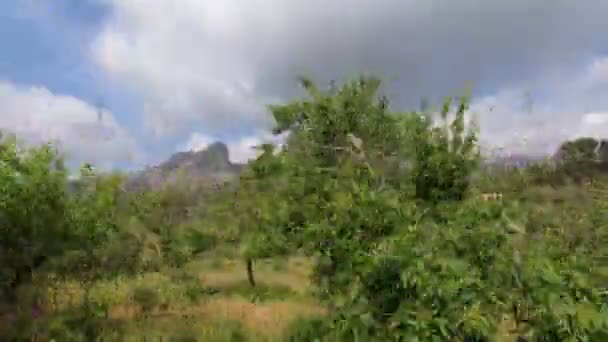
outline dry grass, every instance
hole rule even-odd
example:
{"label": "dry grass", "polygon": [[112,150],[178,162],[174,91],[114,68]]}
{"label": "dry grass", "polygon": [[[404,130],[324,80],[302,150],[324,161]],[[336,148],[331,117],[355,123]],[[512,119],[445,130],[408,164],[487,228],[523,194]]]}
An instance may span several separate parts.
{"label": "dry grass", "polygon": [[[127,335],[125,341],[141,341],[143,337],[154,340],[175,336],[185,331],[205,341],[225,341],[230,340],[229,334],[242,331],[249,341],[279,341],[289,325],[299,318],[316,317],[324,315],[327,311],[308,294],[311,288],[309,279],[310,261],[302,258],[293,258],[281,263],[278,270],[275,260],[261,261],[256,264],[256,276],[260,285],[267,286],[269,291],[286,287],[293,291],[288,297],[277,299],[273,297],[262,302],[255,303],[235,289],[248,287],[244,263],[237,259],[226,259],[193,263],[187,267],[187,272],[198,275],[203,287],[213,287],[221,290],[218,294],[211,296],[203,296],[196,302],[179,301],[181,288],[167,274],[153,273],[134,278],[124,278],[117,282],[99,282],[91,294],[93,299],[105,302],[109,305],[108,318],[127,327]],[[144,284],[160,289],[163,298],[160,305],[145,316],[141,308],[129,298],[133,289]],[[55,309],[59,309],[78,304],[81,300],[83,291],[76,283],[70,282],[61,284],[56,294],[59,304]],[[518,334],[511,321],[506,320],[500,324],[497,338],[500,342],[515,341]]]}
{"label": "dry grass", "polygon": [[[258,283],[269,286],[282,286],[287,287],[299,294],[307,294],[311,288],[310,277],[310,261],[303,258],[291,258],[286,261],[285,265],[285,269],[279,270],[274,269],[272,261],[263,261],[255,264],[255,276]],[[224,288],[231,287],[237,284],[241,284],[247,281],[247,276],[245,270],[245,266],[242,261],[231,259],[229,260],[223,260],[220,270],[208,265],[201,265],[200,279],[202,284],[209,287]]]}
{"label": "dry grass", "polygon": [[206,315],[212,315],[221,320],[237,321],[243,324],[246,329],[259,333],[267,334],[272,337],[279,337],[287,326],[297,318],[322,315],[325,311],[316,304],[291,301],[283,301],[260,303],[255,304],[244,300],[240,298],[221,298],[204,304],[201,308]]}
{"label": "dry grass", "polygon": [[[310,288],[309,274],[310,270],[310,261],[300,258],[294,258],[278,262],[274,260],[261,261],[255,264],[256,277],[260,287],[272,293],[286,288],[290,289],[286,297],[278,298],[271,296],[266,301],[254,303],[242,293],[249,291],[244,263],[237,259],[206,260],[193,263],[187,266],[184,271],[199,277],[202,286],[215,288],[221,290],[218,294],[211,296],[204,296],[194,303],[180,299],[184,290],[169,275],[157,273],[146,274],[136,278],[124,278],[114,282],[98,282],[91,292],[91,298],[105,303],[109,306],[108,315],[109,320],[122,322],[128,326],[131,336],[139,336],[144,333],[148,336],[170,336],[181,328],[177,323],[185,320],[189,322],[188,330],[205,337],[207,341],[222,340],[224,332],[234,328],[233,323],[241,327],[251,341],[274,341],[280,339],[286,327],[297,318],[323,315],[325,311],[309,294]],[[81,302],[83,291],[77,283],[67,282],[58,285],[57,291],[49,291],[49,297],[55,297],[57,305],[51,309],[60,310]],[[130,295],[134,288],[143,285],[158,289],[161,296],[161,304],[145,317],[140,307],[131,300]]]}
{"label": "dry grass", "polygon": [[[164,319],[188,317],[196,321],[218,324],[224,321],[238,322],[248,331],[257,336],[265,336],[271,338],[279,338],[286,327],[297,318],[304,317],[317,316],[325,313],[324,309],[317,304],[289,300],[258,303],[252,303],[242,298],[234,297],[220,297],[202,301],[196,305],[164,311],[158,309],[150,315],[150,319]],[[115,320],[131,320],[141,317],[142,311],[135,305],[116,305],[110,309],[109,318]]]}
{"label": "dry grass", "polygon": [[518,328],[515,323],[512,319],[508,318],[500,322],[498,326],[497,337],[497,342],[514,342],[518,341],[518,336],[525,334],[526,328],[525,324],[521,324]]}

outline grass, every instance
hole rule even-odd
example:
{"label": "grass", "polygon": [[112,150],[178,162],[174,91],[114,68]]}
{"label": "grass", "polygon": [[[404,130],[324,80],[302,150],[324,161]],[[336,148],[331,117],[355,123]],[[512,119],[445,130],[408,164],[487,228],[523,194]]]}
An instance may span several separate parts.
{"label": "grass", "polygon": [[173,341],[201,341],[224,342],[242,341],[248,338],[245,334],[240,323],[232,321],[216,322],[211,322],[203,320],[181,319],[168,318],[159,318],[129,322],[124,329],[124,335],[121,337],[126,341],[141,341],[144,339],[152,341],[166,340]]}
{"label": "grass", "polygon": [[[260,286],[281,286],[302,295],[307,295],[311,289],[310,278],[310,262],[303,258],[291,258],[283,262],[282,268],[276,269],[278,262],[274,260],[264,260],[256,263],[254,267],[256,280]],[[201,270],[200,275],[201,283],[205,286],[217,288],[232,288],[237,284],[243,284],[247,282],[247,276],[245,270],[245,266],[242,261],[233,259],[225,259],[219,269],[216,261],[197,263],[186,266],[189,268],[197,268]]]}
{"label": "grass", "polygon": [[[253,289],[248,283],[244,265],[241,260],[232,259],[211,258],[190,263],[182,269],[144,274],[136,277],[123,277],[113,281],[98,281],[91,290],[91,300],[106,306],[105,340],[139,341],[150,340],[223,342],[228,341],[281,341],[285,331],[294,321],[303,318],[323,317],[325,310],[312,296],[309,278],[310,261],[303,258],[291,258],[283,261],[267,260],[256,263],[257,286]],[[55,305],[48,305],[47,311],[61,312],[81,303],[83,291],[79,284],[72,282],[58,283],[55,290],[49,290],[49,298],[55,298]],[[515,341],[518,334],[509,320],[500,323],[497,342]],[[151,310],[145,312],[134,296],[139,291],[140,297],[149,291],[159,297],[149,301],[156,304]],[[196,284],[197,296],[188,295]],[[123,335],[113,335],[115,329],[119,329]]]}
{"label": "grass", "polygon": [[[140,341],[144,337],[154,340],[180,337],[184,341],[278,341],[288,325],[298,318],[323,315],[325,309],[311,296],[309,279],[310,265],[308,260],[300,258],[260,261],[255,264],[257,284],[254,289],[248,284],[244,264],[241,260],[224,258],[211,258],[193,262],[178,270],[165,270],[133,277],[123,277],[113,281],[98,281],[90,291],[91,301],[105,305],[108,324],[119,325],[126,335],[127,341]],[[54,303],[49,303],[47,310],[57,312],[82,303],[83,291],[79,284],[72,282],[64,282],[57,285],[55,290],[49,290],[48,298],[55,298]],[[145,313],[135,299],[134,294],[138,295],[140,303],[151,302],[157,304]],[[146,294],[159,297],[149,300],[142,298]]]}

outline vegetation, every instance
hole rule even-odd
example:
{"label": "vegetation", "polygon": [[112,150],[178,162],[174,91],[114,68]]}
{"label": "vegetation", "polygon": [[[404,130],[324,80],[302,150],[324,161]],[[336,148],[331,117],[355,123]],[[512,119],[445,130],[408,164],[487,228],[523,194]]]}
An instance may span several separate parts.
{"label": "vegetation", "polygon": [[[4,139],[0,145],[0,283],[3,295],[0,335],[10,340],[75,341],[150,339],[159,337],[184,341],[596,341],[608,340],[608,268],[606,257],[608,237],[608,183],[588,138],[565,144],[560,148],[561,163],[495,170],[482,168],[475,127],[464,121],[469,99],[446,100],[438,116],[431,112],[392,112],[385,97],[379,95],[380,80],[363,77],[324,91],[306,79],[299,80],[310,95],[305,99],[270,107],[277,125],[275,133],[290,132],[286,146],[279,150],[264,144],[260,157],[243,168],[239,179],[209,193],[184,181],[159,189],[125,190],[122,175],[96,175],[88,165],[82,168],[80,180],[69,184],[66,171],[52,145],[20,151],[14,139]],[[499,191],[503,196],[487,201],[480,194]],[[571,182],[581,173],[592,180],[591,184]]]}

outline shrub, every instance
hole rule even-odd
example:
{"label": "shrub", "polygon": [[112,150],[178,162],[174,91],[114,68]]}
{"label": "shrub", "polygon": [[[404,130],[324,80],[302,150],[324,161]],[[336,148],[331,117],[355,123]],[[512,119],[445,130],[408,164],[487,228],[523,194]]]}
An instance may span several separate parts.
{"label": "shrub", "polygon": [[[560,195],[551,200],[557,209],[546,216],[540,215],[518,195],[502,202],[490,203],[468,196],[480,161],[475,130],[466,131],[464,120],[469,101],[464,97],[455,111],[455,119],[447,120],[451,102],[447,100],[440,112],[444,124],[438,128],[429,115],[418,113],[390,113],[385,97],[375,97],[380,82],[372,78],[362,78],[324,93],[308,80],[301,81],[310,94],[309,99],[271,108],[277,123],[276,132],[291,130],[287,147],[275,159],[280,166],[270,179],[286,177],[290,183],[275,182],[277,186],[272,193],[262,193],[260,215],[296,246],[316,258],[313,279],[331,308],[326,335],[313,333],[306,324],[296,333],[323,339],[345,340],[362,339],[483,341],[495,338],[504,314],[518,322],[527,321],[529,335],[537,340],[600,337],[608,328],[601,317],[605,308],[595,282],[589,283],[600,275],[590,267],[601,252],[589,245],[580,230],[596,231],[584,214],[587,209],[563,206],[563,202],[572,201]],[[520,189],[526,189],[528,180],[558,176],[561,171],[542,166],[512,178]],[[568,304],[555,311],[557,298]],[[556,229],[543,228],[552,220]],[[268,174],[257,173],[255,183]]]}
{"label": "shrub", "polygon": [[319,341],[325,341],[329,334],[330,334],[331,328],[328,322],[325,318],[316,318],[299,319],[293,322],[287,327],[284,340],[287,342],[296,342]]}
{"label": "shrub", "polygon": [[159,304],[160,298],[157,290],[146,286],[139,286],[134,289],[132,295],[135,302],[140,305],[144,312],[148,313]]}

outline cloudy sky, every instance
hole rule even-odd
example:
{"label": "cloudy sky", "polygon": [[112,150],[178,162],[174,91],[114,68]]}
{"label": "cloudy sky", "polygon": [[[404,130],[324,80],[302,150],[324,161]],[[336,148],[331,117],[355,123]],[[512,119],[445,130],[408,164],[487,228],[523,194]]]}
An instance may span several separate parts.
{"label": "cloudy sky", "polygon": [[302,73],[318,81],[339,80],[367,71],[386,79],[389,94],[396,109],[415,109],[423,96],[435,103],[447,95],[460,95],[470,86],[474,92],[472,110],[479,116],[483,144],[516,152],[543,153],[552,151],[561,140],[583,135],[608,138],[608,0],[331,0],[4,0],[0,4],[0,127],[30,141],[60,139],[73,160],[88,160],[102,167],[135,167],[157,163],[178,150],[198,149],[218,139],[228,143],[233,161],[242,161],[252,156],[250,145],[273,138],[267,133],[272,122],[264,106],[300,94],[294,77]]}

